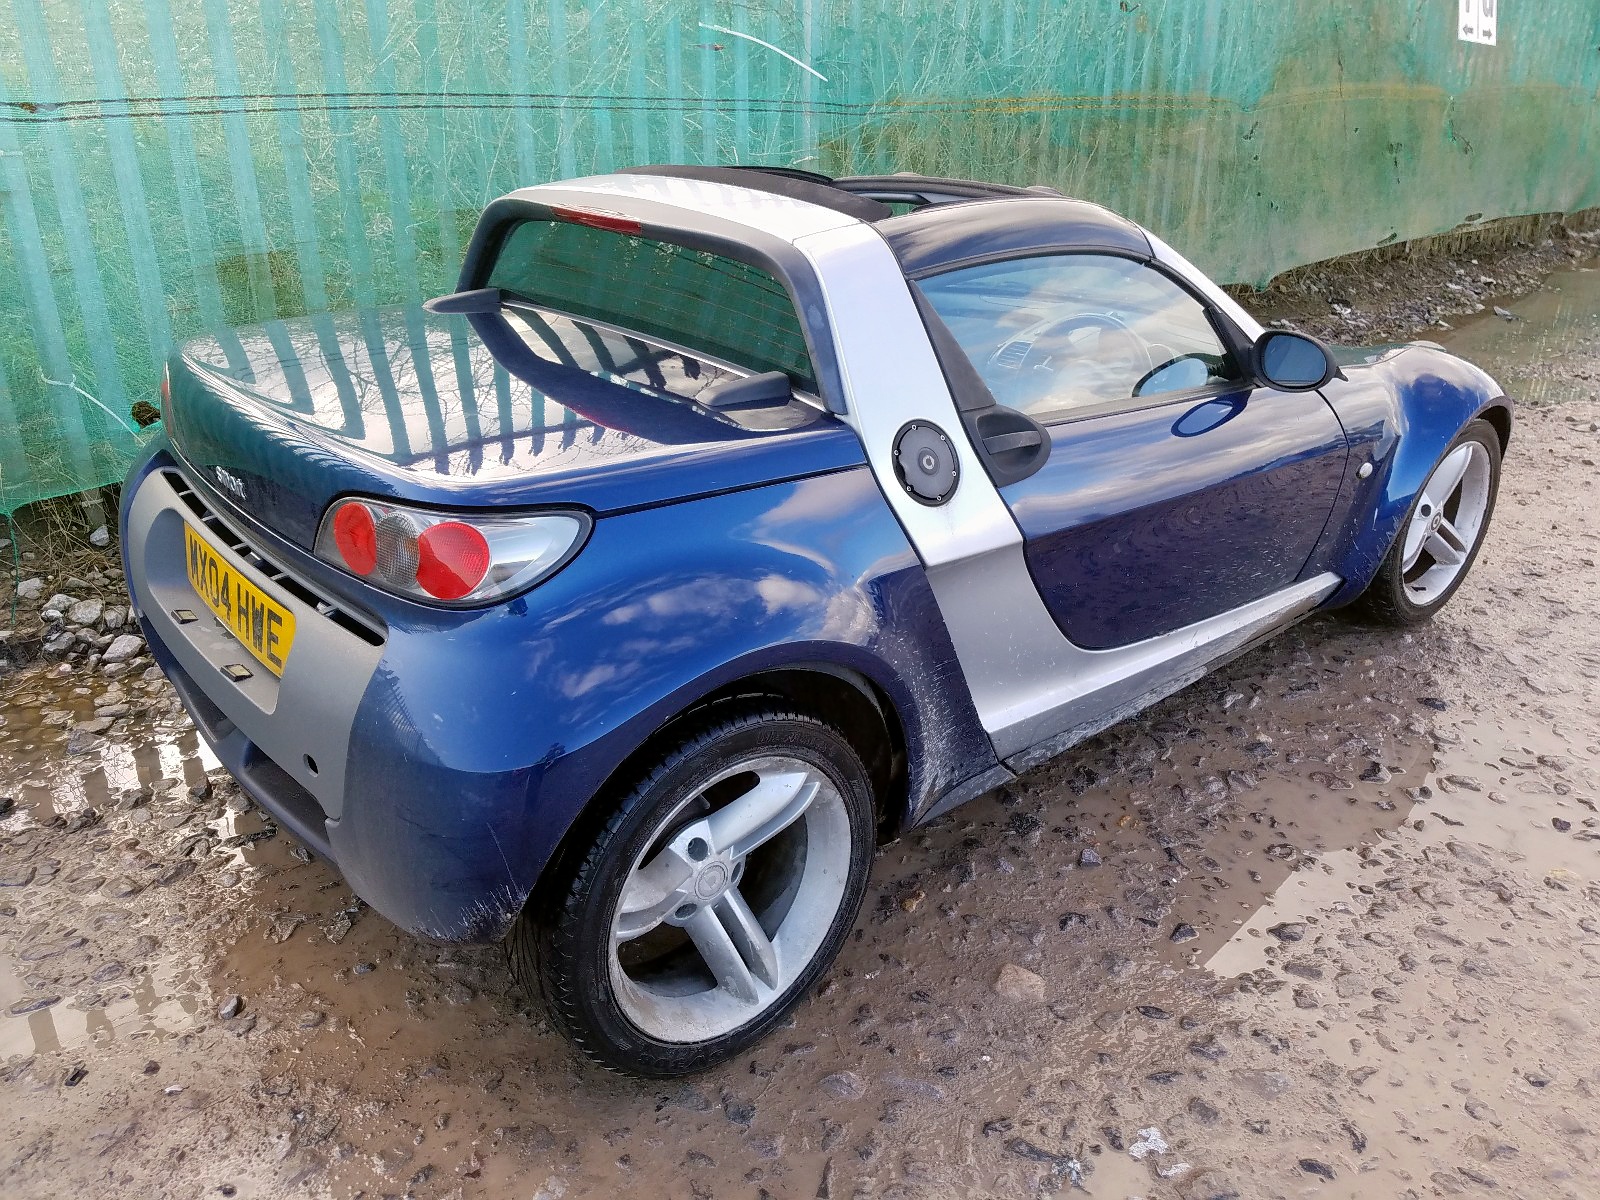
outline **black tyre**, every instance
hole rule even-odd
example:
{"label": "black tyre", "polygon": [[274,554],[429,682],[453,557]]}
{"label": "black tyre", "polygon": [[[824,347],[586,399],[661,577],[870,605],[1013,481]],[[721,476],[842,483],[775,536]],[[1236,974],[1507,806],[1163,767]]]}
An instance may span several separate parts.
{"label": "black tyre", "polygon": [[720,705],[685,729],[586,844],[570,854],[520,918],[508,941],[513,969],[525,987],[542,993],[556,1026],[589,1056],[611,1069],[649,1077],[671,1077],[703,1070],[738,1054],[780,1023],[834,959],[859,909],[875,844],[875,805],[867,771],[847,739],[821,720],[776,704]]}
{"label": "black tyre", "polygon": [[1356,608],[1364,615],[1382,623],[1405,626],[1428,621],[1448,602],[1471,568],[1481,548],[1493,514],[1500,480],[1502,450],[1499,435],[1490,423],[1478,418],[1466,426],[1441,458],[1418,493],[1389,552]]}

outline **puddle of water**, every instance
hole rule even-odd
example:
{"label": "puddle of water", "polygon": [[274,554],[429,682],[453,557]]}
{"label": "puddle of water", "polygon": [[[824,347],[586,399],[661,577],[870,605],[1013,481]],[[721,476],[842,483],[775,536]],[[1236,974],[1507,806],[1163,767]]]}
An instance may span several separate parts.
{"label": "puddle of water", "polygon": [[[169,813],[145,807],[134,829],[113,832],[105,819],[125,795],[141,791],[149,795],[197,785],[219,764],[186,721],[131,717],[103,738],[87,739],[80,753],[68,752],[68,731],[107,700],[105,683],[92,690],[71,678],[47,680],[5,699],[6,724],[0,728],[0,794],[14,798],[16,808],[0,822],[0,835],[9,837],[10,864],[22,870],[23,853],[49,837],[56,826],[78,820],[91,808],[102,819],[73,836],[87,840],[88,860],[47,857],[30,865],[58,881],[70,899],[40,895],[35,887],[0,889],[0,900],[19,935],[16,944],[0,949],[0,1059],[130,1042],[157,1042],[192,1030],[208,996],[203,971],[193,948],[116,958],[100,951],[101,942],[141,944],[126,932],[136,925],[149,931],[145,936],[164,943],[192,920],[187,914],[165,911],[139,916],[137,898],[108,895],[136,867],[153,860],[139,848],[138,832],[160,823]],[[143,703],[145,689],[125,680],[109,698]],[[12,1015],[12,1008],[59,996],[50,1006]]]}
{"label": "puddle of water", "polygon": [[1517,402],[1532,405],[1554,404],[1579,395],[1592,395],[1600,374],[1600,268],[1579,268],[1553,273],[1539,290],[1519,298],[1499,302],[1516,319],[1509,321],[1494,314],[1492,305],[1480,314],[1462,320],[1457,328],[1424,335],[1440,342],[1453,353],[1485,367]]}
{"label": "puddle of water", "polygon": [[1560,889],[1582,890],[1600,882],[1600,817],[1590,796],[1600,795],[1599,746],[1587,745],[1588,762],[1576,762],[1571,753],[1585,731],[1541,724],[1491,726],[1467,719],[1445,734],[1456,743],[1442,748],[1435,767],[1420,760],[1421,775],[1398,774],[1386,785],[1359,783],[1346,796],[1347,811],[1371,814],[1374,803],[1393,806],[1392,819],[1371,824],[1354,839],[1300,826],[1316,854],[1308,867],[1291,874],[1251,911],[1228,940],[1203,960],[1206,969],[1225,979],[1258,969],[1280,945],[1266,931],[1280,923],[1316,922],[1320,913],[1348,908],[1354,892],[1371,887],[1372,867],[1385,864],[1384,847],[1400,842],[1440,853],[1473,856],[1478,845],[1495,850],[1497,860],[1506,861]]}
{"label": "puddle of water", "polygon": [[[1152,1167],[1112,1147],[1106,1127],[1133,1143],[1136,1127],[1089,1115],[1102,1094],[1136,1112],[1153,1072],[1184,1076],[1193,1059],[1184,1048],[1216,1020],[1219,956],[1264,920],[1260,910],[1311,873],[1297,867],[1309,852],[1328,858],[1398,829],[1412,806],[1377,807],[1384,797],[1426,776],[1428,739],[1405,728],[1415,702],[1366,697],[1371,675],[1350,653],[1364,635],[1325,621],[1254,655],[1155,714],[883,851],[857,932],[825,986],[784,1029],[741,1061],[683,1085],[638,1084],[585,1070],[516,989],[496,948],[442,948],[419,943],[358,908],[335,870],[296,858],[286,837],[223,847],[262,826],[224,788],[201,813],[213,842],[186,903],[153,886],[123,905],[159,938],[133,993],[102,1008],[76,1004],[84,985],[61,980],[62,1003],[42,1013],[0,1019],[0,1057],[162,1041],[163,1079],[197,1071],[173,1037],[187,1032],[235,1046],[268,1087],[285,1087],[297,1104],[339,1114],[339,1134],[357,1149],[338,1169],[339,1191],[387,1189],[426,1161],[483,1157],[474,1188],[536,1190],[555,1169],[569,1193],[651,1194],[652,1177],[728,1179],[685,1153],[741,1164],[750,1182],[803,1181],[806,1196],[832,1170],[837,1193],[868,1177],[981,1193],[995,1177],[1032,1172],[1066,1186],[1062,1158],[1038,1166],[1030,1154],[1078,1155],[1095,1196],[1150,1192]],[[31,820],[80,807],[86,796],[142,785],[156,792],[147,822],[130,830],[115,809],[106,828],[69,836],[139,846],[161,860],[202,822],[166,828],[189,808],[185,784],[199,759],[192,733],[159,723],[98,754],[26,764],[40,790]],[[996,1001],[989,985],[1007,960],[1045,977],[1051,1011],[1040,1019]],[[1354,778],[1369,749],[1396,771],[1390,786],[1330,793],[1315,776]],[[264,1024],[246,1042],[232,1043],[215,1004],[236,991]],[[38,964],[18,958],[38,938],[22,936],[0,976],[1,1013]],[[99,900],[73,896],[49,937],[87,929]],[[862,1101],[838,1103],[817,1082],[846,1070],[869,1082]],[[64,905],[58,880],[18,913],[24,929]],[[12,736],[35,738],[44,704],[10,715]],[[1097,845],[1106,866],[1079,868],[1077,847]],[[750,1131],[729,1119],[745,1102],[758,1114]],[[1272,740],[1265,762],[1248,749],[1259,736]],[[1192,940],[1172,941],[1179,922],[1194,927]],[[361,1116],[364,1105],[381,1102],[382,1119]]]}

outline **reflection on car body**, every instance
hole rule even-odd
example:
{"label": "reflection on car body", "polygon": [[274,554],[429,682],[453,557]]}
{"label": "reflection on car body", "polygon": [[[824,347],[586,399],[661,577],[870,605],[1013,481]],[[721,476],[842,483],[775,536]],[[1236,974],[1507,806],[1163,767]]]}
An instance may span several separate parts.
{"label": "reflection on car body", "polygon": [[[1104,209],[1043,190],[909,176],[828,178],[790,170],[660,167],[525,188],[486,208],[454,293],[417,308],[271,322],[190,342],[172,360],[163,429],[129,477],[122,514],[127,581],[152,652],[223,763],[279,822],[338,865],[358,894],[405,929],[447,940],[506,938],[519,977],[542,992],[555,1025],[601,1063],[645,1075],[678,1075],[729,1058],[774,1028],[826,968],[854,921],[876,843],[949,810],[1151,703],[1312,611],[1352,603],[1401,624],[1438,612],[1470,567],[1492,513],[1511,407],[1487,374],[1427,344],[1334,354],[1298,333],[1266,329],[1161,239]],[[194,541],[245,598],[245,624],[192,569]],[[288,633],[263,658],[271,613]]]}

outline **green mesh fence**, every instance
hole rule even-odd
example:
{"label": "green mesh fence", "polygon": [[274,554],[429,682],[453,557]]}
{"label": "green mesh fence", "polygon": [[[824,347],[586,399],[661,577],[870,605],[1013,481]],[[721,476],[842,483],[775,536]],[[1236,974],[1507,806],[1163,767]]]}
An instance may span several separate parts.
{"label": "green mesh fence", "polygon": [[276,316],[414,300],[450,288],[468,230],[485,200],[521,184],[641,162],[773,162],[843,173],[907,170],[1051,184],[1134,216],[1226,282],[1260,282],[1293,265],[1495,217],[1600,205],[1600,11],[1593,0],[1506,0],[1494,47],[1458,41],[1456,0],[658,0],[0,0],[0,511],[118,479],[137,442],[125,415],[132,401],[153,397],[163,358],[176,337]]}

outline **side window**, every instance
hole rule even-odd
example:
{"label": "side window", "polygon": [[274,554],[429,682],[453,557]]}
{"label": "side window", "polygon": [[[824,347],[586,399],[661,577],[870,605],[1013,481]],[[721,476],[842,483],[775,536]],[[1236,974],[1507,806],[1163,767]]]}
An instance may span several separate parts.
{"label": "side window", "polygon": [[1042,421],[1069,416],[1075,411],[1239,380],[1243,375],[1214,328],[1203,304],[1158,271],[1134,261],[1105,255],[1065,254],[1003,261],[954,270],[920,282],[920,288],[999,402]]}

